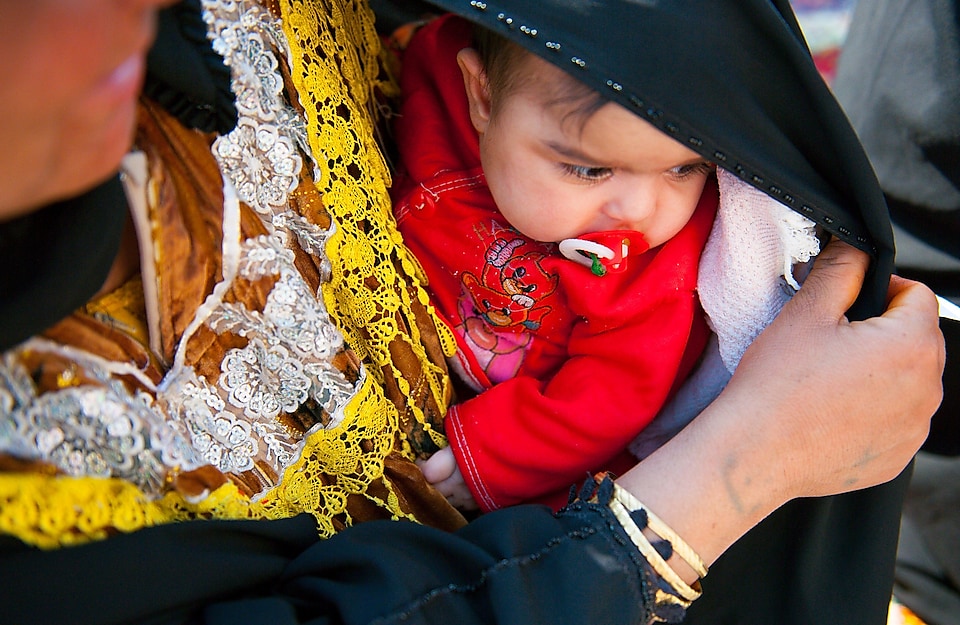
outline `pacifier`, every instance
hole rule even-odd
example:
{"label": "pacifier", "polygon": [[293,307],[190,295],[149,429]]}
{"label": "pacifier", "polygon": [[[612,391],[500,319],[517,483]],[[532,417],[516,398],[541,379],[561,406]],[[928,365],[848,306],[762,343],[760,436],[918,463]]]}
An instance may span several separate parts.
{"label": "pacifier", "polygon": [[637,255],[645,252],[650,248],[640,232],[627,230],[616,230],[584,234],[580,237],[565,239],[559,242],[559,251],[564,257],[588,268],[597,276],[602,276],[609,272],[620,272],[626,269],[626,259],[630,253]]}

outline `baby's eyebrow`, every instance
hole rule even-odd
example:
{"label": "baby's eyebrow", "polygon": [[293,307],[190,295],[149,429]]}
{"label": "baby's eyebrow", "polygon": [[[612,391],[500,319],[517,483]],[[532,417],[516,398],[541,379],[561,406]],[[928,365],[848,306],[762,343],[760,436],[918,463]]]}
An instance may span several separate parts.
{"label": "baby's eyebrow", "polygon": [[[577,148],[571,145],[553,140],[545,140],[544,145],[551,150],[560,156],[583,165],[598,167],[615,167],[617,164],[600,161]],[[700,155],[695,155],[688,159],[674,164],[671,167],[684,167],[693,165],[704,164],[713,165],[712,161]]]}
{"label": "baby's eyebrow", "polygon": [[569,145],[548,140],[544,143],[549,149],[566,158],[584,163],[597,163],[596,159],[593,158],[576,148]]}
{"label": "baby's eyebrow", "polygon": [[706,164],[711,165],[714,163],[709,159],[698,155],[684,162],[678,163],[678,166],[683,166],[701,164]]}

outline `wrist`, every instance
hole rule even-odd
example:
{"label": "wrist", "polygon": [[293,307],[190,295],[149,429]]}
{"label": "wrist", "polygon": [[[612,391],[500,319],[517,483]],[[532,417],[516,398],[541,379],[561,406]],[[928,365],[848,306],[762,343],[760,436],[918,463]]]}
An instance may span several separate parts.
{"label": "wrist", "polygon": [[[690,604],[702,595],[699,580],[707,575],[707,567],[700,557],[677,533],[630,493],[612,481],[609,474],[601,473],[585,483],[574,501],[569,504],[568,510],[584,504],[606,507],[636,551],[634,559],[640,566],[645,584],[646,607],[649,611],[647,622],[654,623],[659,622],[678,623],[682,621]],[[692,579],[686,579],[689,572]]]}
{"label": "wrist", "polygon": [[[741,536],[792,497],[787,486],[787,479],[770,444],[762,440],[770,433],[752,431],[744,424],[750,422],[749,415],[739,414],[733,409],[743,407],[721,397],[676,437],[617,480],[618,484],[640,499],[682,537],[709,565]],[[679,572],[690,582],[691,572],[680,567]]]}

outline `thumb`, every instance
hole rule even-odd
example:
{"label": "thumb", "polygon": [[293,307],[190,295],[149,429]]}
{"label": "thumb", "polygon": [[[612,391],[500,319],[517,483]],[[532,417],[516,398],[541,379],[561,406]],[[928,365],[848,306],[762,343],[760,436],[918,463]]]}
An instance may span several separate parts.
{"label": "thumb", "polygon": [[844,317],[845,313],[853,304],[860,292],[869,263],[869,258],[867,254],[834,238],[817,257],[811,270],[802,287],[786,306],[801,307],[813,317],[828,318],[832,323]]}

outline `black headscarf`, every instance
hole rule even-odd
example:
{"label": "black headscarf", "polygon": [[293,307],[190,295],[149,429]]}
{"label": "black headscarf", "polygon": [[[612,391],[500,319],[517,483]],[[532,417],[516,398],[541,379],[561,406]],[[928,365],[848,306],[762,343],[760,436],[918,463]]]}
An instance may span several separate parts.
{"label": "black headscarf", "polygon": [[75,198],[54,204],[0,224],[0,349],[5,349],[54,324],[90,298],[102,285],[118,251],[126,213],[126,201],[120,181],[115,177],[91,191]]}
{"label": "black headscarf", "polygon": [[[821,225],[833,235],[871,254],[873,262],[860,296],[849,316],[859,318],[882,312],[894,255],[892,235],[883,195],[859,141],[816,68],[788,0],[431,0],[434,4],[501,33],[634,112],[712,161]],[[837,497],[791,502],[741,539],[715,565],[703,583],[704,595],[691,608],[684,623],[720,625],[804,625],[826,623],[874,625],[886,621],[905,475],[886,485]],[[817,389],[810,388],[810,401],[817,402]],[[697,467],[690,466],[690,479],[697,479]]]}
{"label": "black headscarf", "polygon": [[483,2],[476,0],[433,0],[434,4],[490,28],[548,60],[613,101],[618,102],[710,160],[823,226],[828,232],[871,254],[874,262],[860,298],[849,314],[858,319],[882,311],[893,257],[893,240],[884,200],[866,156],[856,136],[814,64],[788,0],[519,0]]}
{"label": "black headscarf", "polygon": [[[0,224],[0,351],[46,329],[86,302],[102,285],[117,253],[128,207],[119,177],[114,175],[110,180],[83,194]],[[228,132],[235,124],[237,116],[231,92],[229,71],[206,39],[206,26],[200,17],[200,0],[185,0],[160,13],[157,39],[148,57],[148,69],[144,92],[165,106],[187,126],[206,131]]]}

